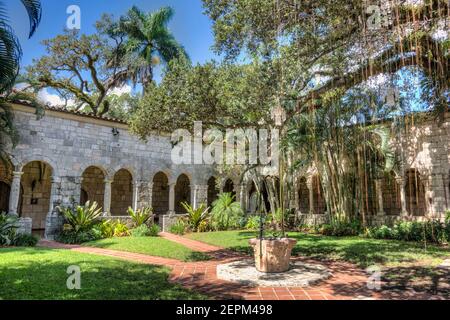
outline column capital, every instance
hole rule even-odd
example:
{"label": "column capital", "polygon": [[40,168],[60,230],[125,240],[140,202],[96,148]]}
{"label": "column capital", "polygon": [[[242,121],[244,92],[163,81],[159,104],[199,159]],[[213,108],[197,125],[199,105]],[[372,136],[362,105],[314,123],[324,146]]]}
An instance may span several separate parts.
{"label": "column capital", "polygon": [[13,174],[13,178],[21,178],[21,177],[24,173],[25,172],[17,171],[13,171],[12,174]]}
{"label": "column capital", "polygon": [[106,184],[112,184],[113,180],[111,179],[105,179],[104,182]]}

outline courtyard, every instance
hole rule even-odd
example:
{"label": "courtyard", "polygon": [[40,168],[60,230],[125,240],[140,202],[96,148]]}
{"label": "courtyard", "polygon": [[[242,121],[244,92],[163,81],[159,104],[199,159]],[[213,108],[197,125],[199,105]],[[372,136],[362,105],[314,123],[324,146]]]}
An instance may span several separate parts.
{"label": "courtyard", "polygon": [[127,0],[113,6],[85,0],[73,3],[32,0],[0,5],[0,300],[435,300],[450,300],[450,181],[449,2],[442,0],[343,1],[251,0],[204,0],[180,1],[170,6],[164,1]]}

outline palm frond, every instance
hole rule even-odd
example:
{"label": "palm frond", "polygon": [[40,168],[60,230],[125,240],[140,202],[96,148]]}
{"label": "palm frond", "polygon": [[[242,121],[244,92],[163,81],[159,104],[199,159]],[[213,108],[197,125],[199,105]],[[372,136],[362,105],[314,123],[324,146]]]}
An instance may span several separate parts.
{"label": "palm frond", "polygon": [[36,29],[39,24],[41,20],[42,12],[41,4],[39,0],[21,0],[21,1],[28,13],[30,25],[30,29],[29,36],[30,37],[35,33]]}
{"label": "palm frond", "polygon": [[10,26],[5,23],[4,21],[0,21],[0,92],[2,93],[9,90],[12,86],[18,73],[19,67],[19,63],[22,53],[18,40]]}

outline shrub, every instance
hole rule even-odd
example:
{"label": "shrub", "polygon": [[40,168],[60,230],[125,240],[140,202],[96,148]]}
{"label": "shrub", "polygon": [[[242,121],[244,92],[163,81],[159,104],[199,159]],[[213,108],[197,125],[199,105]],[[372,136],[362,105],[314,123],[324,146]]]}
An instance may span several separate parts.
{"label": "shrub", "polygon": [[209,216],[208,209],[205,204],[201,204],[197,209],[195,209],[189,204],[185,202],[182,202],[181,204],[187,212],[187,223],[190,229],[195,232],[200,232],[199,228],[205,229],[207,228],[207,224],[206,220],[207,220]]}
{"label": "shrub", "polygon": [[126,224],[123,223],[119,221],[116,221],[114,225],[114,232],[113,236],[116,237],[125,237],[130,235],[130,233],[129,229]]}
{"label": "shrub", "polygon": [[426,242],[435,243],[447,243],[450,239],[450,225],[436,220],[431,220],[424,222],[412,222],[408,221],[398,222],[391,228],[385,225],[371,228],[367,236],[379,239],[392,239],[404,241]]}
{"label": "shrub", "polygon": [[266,222],[264,217],[260,218],[262,217],[255,215],[249,217],[245,226],[245,229],[250,230],[259,230],[260,226],[260,220],[261,222],[261,218],[264,225]]}
{"label": "shrub", "polygon": [[213,203],[213,208],[211,212],[211,223],[212,227],[216,230],[227,230],[233,228],[237,228],[239,219],[245,215],[239,203],[234,201],[234,196],[230,193],[221,193],[218,197]]}
{"label": "shrub", "polygon": [[133,237],[146,237],[150,235],[150,230],[148,226],[144,224],[141,225],[131,230],[130,231],[130,235]]}
{"label": "shrub", "polygon": [[151,224],[149,228],[150,233],[149,234],[150,237],[155,237],[159,235],[157,234],[159,234],[161,230],[159,226],[160,225],[155,224]]}
{"label": "shrub", "polygon": [[58,208],[64,217],[66,221],[66,231],[73,231],[74,233],[91,231],[94,225],[98,223],[98,219],[103,211],[99,208],[96,202],[92,202],[92,206],[89,201],[83,206],[77,206],[75,212],[68,208]]}
{"label": "shrub", "polygon": [[174,234],[181,235],[185,234],[186,230],[187,227],[185,222],[181,219],[178,219],[176,222],[169,227],[169,232]]}
{"label": "shrub", "polygon": [[110,220],[104,220],[95,225],[92,230],[98,237],[99,238],[112,238],[114,235],[115,222]]}
{"label": "shrub", "polygon": [[332,216],[329,224],[324,224],[319,229],[319,233],[329,236],[351,236],[358,235],[361,231],[361,223],[357,220],[351,220],[344,215],[338,214],[336,216]]}
{"label": "shrub", "polygon": [[132,220],[135,227],[138,227],[147,223],[151,216],[153,212],[153,208],[147,207],[142,209],[134,210],[130,207],[128,209],[128,213],[131,217]]}
{"label": "shrub", "polygon": [[9,215],[3,212],[0,215],[0,245],[11,245],[16,235],[16,229],[19,227],[18,222],[18,217],[14,215]]}
{"label": "shrub", "polygon": [[15,246],[26,247],[33,247],[37,244],[38,240],[38,238],[37,237],[30,234],[17,234],[13,240],[12,244]]}
{"label": "shrub", "polygon": [[56,238],[57,241],[68,244],[80,244],[86,242],[97,240],[100,238],[98,236],[93,230],[87,231],[74,232],[73,230],[63,230],[61,234],[59,234]]}

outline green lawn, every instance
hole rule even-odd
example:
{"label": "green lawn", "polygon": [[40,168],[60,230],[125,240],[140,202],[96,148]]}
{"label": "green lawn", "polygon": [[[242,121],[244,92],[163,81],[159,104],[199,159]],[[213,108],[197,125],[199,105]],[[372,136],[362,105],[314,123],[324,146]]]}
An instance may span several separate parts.
{"label": "green lawn", "polygon": [[168,258],[171,258],[184,261],[196,261],[209,259],[209,257],[203,253],[194,251],[182,245],[160,237],[122,237],[120,238],[111,238],[94,241],[82,244],[85,246],[89,246],[101,248],[117,250],[138,253]]}
{"label": "green lawn", "polygon": [[[52,300],[63,299],[159,299],[204,299],[205,297],[182,288],[183,287],[168,282],[169,269],[164,267],[133,263],[111,258],[79,253],[71,251],[39,248],[0,248],[0,299],[12,299],[16,300],[23,299],[48,299]],[[81,271],[81,290],[68,290],[66,284],[68,277],[67,268],[72,265],[79,266]]]}
{"label": "green lawn", "polygon": [[[375,264],[381,264],[387,266],[398,266],[405,263],[411,264],[411,263],[434,266],[442,262],[443,259],[450,258],[450,249],[433,246],[427,246],[426,251],[423,244],[388,240],[367,239],[360,237],[331,237],[292,232],[287,234],[298,241],[293,251],[294,254],[308,256],[316,258],[321,258],[350,261],[364,267]],[[228,248],[238,251],[250,253],[251,249],[248,244],[249,239],[256,236],[257,232],[239,231],[226,231],[222,232],[214,232],[189,234],[188,237],[211,244]]]}

